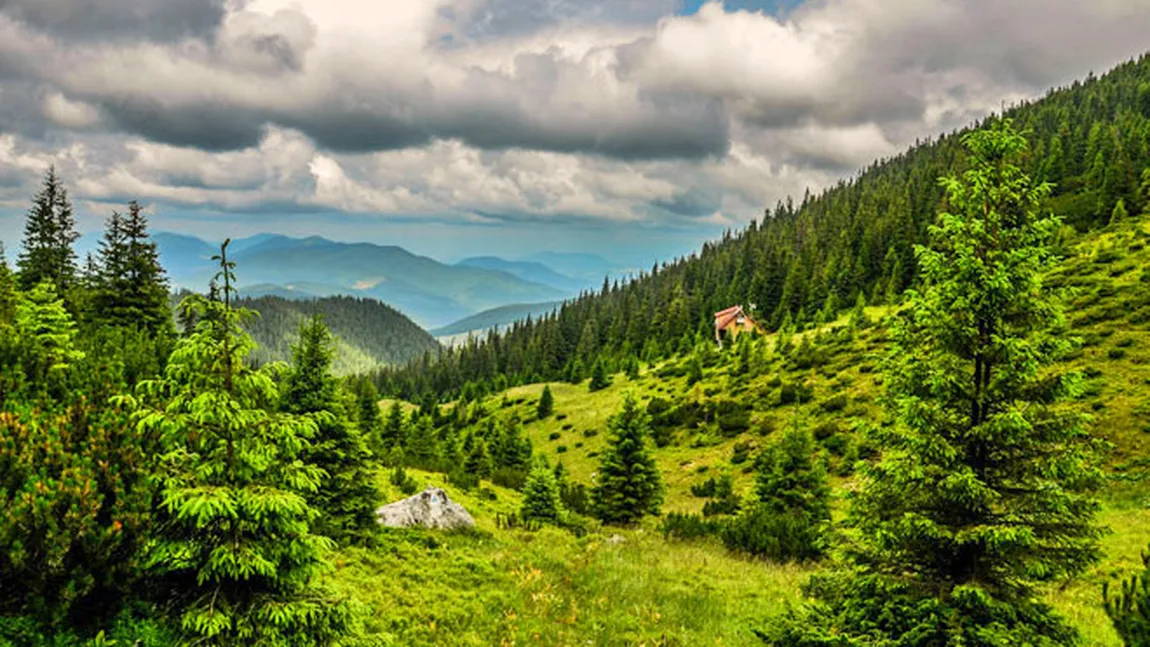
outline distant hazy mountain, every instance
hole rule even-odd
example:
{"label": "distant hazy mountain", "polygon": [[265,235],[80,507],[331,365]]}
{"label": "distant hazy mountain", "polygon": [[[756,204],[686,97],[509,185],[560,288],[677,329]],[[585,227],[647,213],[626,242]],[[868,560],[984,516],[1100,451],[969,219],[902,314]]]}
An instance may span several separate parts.
{"label": "distant hazy mountain", "polygon": [[540,263],[563,275],[584,281],[594,281],[594,287],[599,287],[606,276],[615,276],[623,273],[625,269],[614,264],[599,255],[586,253],[567,253],[544,251],[524,258],[523,261]]}
{"label": "distant hazy mountain", "polygon": [[[290,298],[343,294],[377,299],[395,307],[423,326],[439,326],[481,311],[510,303],[551,301],[569,296],[569,291],[525,279],[503,270],[461,265],[447,265],[396,246],[384,246],[367,243],[340,243],[317,237],[299,239],[273,234],[263,234],[233,241],[229,248],[231,259],[236,262],[241,293],[268,294]],[[159,233],[154,236],[161,258],[174,286],[202,290],[216,269],[209,257],[218,251],[218,246],[190,236]]]}
{"label": "distant hazy mountain", "polygon": [[456,265],[501,271],[511,274],[521,279],[549,286],[572,296],[576,295],[579,291],[592,287],[595,283],[582,279],[573,278],[555,271],[541,262],[527,261],[512,261],[492,256],[471,257],[458,262]]}
{"label": "distant hazy mountain", "polygon": [[501,327],[514,322],[525,319],[529,316],[535,318],[553,311],[561,305],[562,301],[531,304],[513,304],[490,309],[465,318],[443,327],[432,330],[431,334],[437,337],[446,337],[465,334],[469,332],[481,332],[497,326]]}

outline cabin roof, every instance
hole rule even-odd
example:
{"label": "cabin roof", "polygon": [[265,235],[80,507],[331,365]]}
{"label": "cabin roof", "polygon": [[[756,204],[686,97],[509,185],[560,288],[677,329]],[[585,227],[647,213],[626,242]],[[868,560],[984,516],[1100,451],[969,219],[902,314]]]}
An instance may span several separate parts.
{"label": "cabin roof", "polygon": [[[724,310],[715,313],[715,323],[716,329],[724,328],[741,315],[750,318],[744,311],[742,306],[733,306]],[[752,319],[752,323],[757,326],[753,321]]]}

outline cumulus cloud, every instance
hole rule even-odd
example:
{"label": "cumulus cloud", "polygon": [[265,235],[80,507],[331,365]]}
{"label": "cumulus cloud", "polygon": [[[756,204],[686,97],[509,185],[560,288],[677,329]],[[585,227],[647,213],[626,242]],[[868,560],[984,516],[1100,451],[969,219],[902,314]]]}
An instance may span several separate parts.
{"label": "cumulus cloud", "polygon": [[381,3],[332,0],[0,0],[0,201],[26,190],[46,163],[58,162],[84,199],[113,201],[132,197],[215,211],[309,210],[462,221],[589,220],[715,223],[749,218],[779,198],[818,188],[921,137],[958,126],[1018,99],[1139,53],[1150,25],[1150,0],[809,0],[780,16],[708,2],[694,15],[676,15],[680,0],[394,0]]}

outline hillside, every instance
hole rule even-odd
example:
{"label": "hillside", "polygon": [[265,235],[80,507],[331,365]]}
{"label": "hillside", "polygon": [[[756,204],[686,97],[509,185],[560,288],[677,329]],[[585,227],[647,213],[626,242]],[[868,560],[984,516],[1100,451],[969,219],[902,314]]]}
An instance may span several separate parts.
{"label": "hillside", "polygon": [[[943,199],[938,178],[963,171],[965,160],[957,132],[924,142],[899,156],[874,163],[849,182],[842,182],[819,195],[779,204],[744,230],[703,246],[699,253],[656,268],[633,281],[567,303],[558,314],[508,332],[491,348],[454,348],[435,366],[380,376],[381,388],[408,397],[434,387],[446,394],[458,393],[467,381],[492,380],[500,374],[513,383],[539,377],[561,380],[575,365],[590,366],[598,355],[613,359],[631,355],[646,359],[672,356],[711,334],[711,313],[737,303],[756,304],[758,319],[772,331],[788,319],[799,325],[813,325],[852,305],[861,297],[871,304],[889,303],[916,280],[912,245],[921,242]],[[1006,111],[1031,143],[1026,169],[1036,180],[1053,182],[1055,189],[1042,208],[1057,214],[1077,231],[1091,231],[1105,225],[1120,202],[1127,213],[1138,214],[1150,204],[1150,110],[1150,57],[1143,56],[1106,74],[1050,92],[1044,99]]]}
{"label": "hillside", "polygon": [[491,256],[465,258],[454,265],[461,267],[469,267],[487,269],[508,273],[527,281],[543,284],[565,293],[573,295],[582,290],[592,287],[597,287],[596,279],[578,279],[567,276],[555,271],[541,262],[529,261],[511,261]]}
{"label": "hillside", "polygon": [[257,311],[259,315],[246,325],[258,347],[250,357],[258,363],[291,360],[291,346],[297,342],[300,325],[315,313],[321,314],[335,338],[335,356],[333,371],[338,375],[361,373],[383,364],[400,364],[422,357],[425,352],[437,352],[439,346],[434,338],[398,311],[376,300],[343,296],[308,299],[287,299],[273,295],[241,298],[237,305]]}
{"label": "hillside", "polygon": [[443,337],[455,335],[464,335],[469,332],[484,333],[490,329],[500,327],[530,318],[534,318],[551,313],[561,306],[561,302],[553,302],[534,304],[512,304],[480,312],[447,325],[430,331],[435,337]]}
{"label": "hillside", "polygon": [[[496,528],[494,516],[515,511],[520,493],[493,485],[469,492],[453,486],[443,474],[418,473],[419,482],[442,484],[474,510],[485,537],[444,537],[442,547],[428,550],[418,539],[396,540],[396,555],[384,557],[350,550],[337,581],[377,606],[380,628],[418,645],[465,645],[481,637],[507,640],[533,633],[550,645],[624,635],[623,643],[759,645],[748,629],[762,624],[786,602],[799,600],[799,586],[814,567],[776,565],[730,554],[715,540],[663,540],[653,518],[631,531],[606,530],[580,541],[557,529],[532,532]],[[549,383],[555,399],[554,414],[540,421],[534,414],[544,384],[521,385],[470,401],[457,401],[440,406],[441,433],[461,436],[518,419],[535,452],[562,466],[574,483],[592,484],[606,440],[605,426],[626,393],[636,394],[653,417],[654,455],[668,491],[664,512],[700,512],[706,500],[690,491],[712,477],[729,474],[739,497],[751,496],[754,459],[788,427],[798,424],[811,429],[832,475],[834,508],[842,515],[858,461],[873,454],[858,432],[860,426],[882,423],[882,412],[876,401],[884,386],[880,366],[889,342],[884,320],[891,307],[866,308],[867,325],[860,327],[844,316],[795,336],[787,353],[777,350],[778,334],[763,335],[752,344],[747,372],[740,372],[737,348],[718,351],[710,340],[691,350],[703,359],[703,379],[689,385],[686,356],[644,366],[636,380],[616,373],[609,388],[589,393],[587,383]],[[1092,431],[1115,445],[1109,455],[1101,521],[1112,530],[1102,541],[1103,560],[1083,577],[1048,591],[1048,599],[1083,632],[1086,646],[1120,646],[1101,606],[1100,586],[1141,566],[1140,555],[1150,537],[1150,510],[1143,505],[1148,494],[1150,435],[1150,218],[1143,217],[1068,240],[1065,259],[1048,278],[1049,286],[1074,290],[1071,326],[1084,343],[1068,364],[1087,376],[1077,406],[1093,413]],[[433,572],[421,578],[431,589],[422,594],[393,587],[380,591],[375,582],[396,568],[407,574]],[[443,553],[483,566],[465,590],[443,584],[461,575]],[[644,610],[636,616],[601,602],[601,596]],[[515,623],[505,625],[489,606],[517,615]],[[401,608],[400,618],[383,619],[385,609]],[[451,602],[433,605],[418,602],[433,597]],[[612,533],[621,533],[617,545],[605,541]]]}
{"label": "hillside", "polygon": [[[232,254],[242,270],[239,274],[241,292],[255,295],[270,294],[293,298],[342,295],[377,299],[389,304],[425,327],[440,326],[481,311],[510,303],[553,301],[573,294],[541,283],[522,279],[508,272],[481,267],[447,265],[396,246],[384,246],[367,243],[341,243],[314,236],[302,240],[269,233],[232,241]],[[197,289],[208,281],[213,272],[210,256],[218,250],[213,245],[194,237],[160,232],[155,237],[161,261],[168,270],[173,286]]]}

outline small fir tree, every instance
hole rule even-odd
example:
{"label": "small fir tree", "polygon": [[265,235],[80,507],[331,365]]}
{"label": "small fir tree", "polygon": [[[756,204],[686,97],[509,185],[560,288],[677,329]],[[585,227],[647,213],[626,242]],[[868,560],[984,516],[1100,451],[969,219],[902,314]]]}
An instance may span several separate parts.
{"label": "small fir tree", "polygon": [[626,394],[621,408],[608,422],[608,445],[602,452],[596,481],[592,494],[596,516],[605,523],[622,524],[633,523],[646,514],[657,515],[664,498],[664,489],[658,468],[646,445],[646,438],[650,433],[648,417],[632,394]]}
{"label": "small fir tree", "polygon": [[1116,224],[1124,220],[1128,217],[1128,214],[1124,199],[1119,199],[1115,205],[1111,213],[1109,222],[1112,224]]}
{"label": "small fir tree", "polygon": [[541,420],[551,416],[554,410],[554,399],[549,385],[545,385],[537,405],[537,418]]}
{"label": "small fir tree", "polygon": [[1108,582],[1104,582],[1103,587],[1104,607],[1117,633],[1127,647],[1143,647],[1150,644],[1150,552],[1144,551],[1142,555],[1143,571],[1122,581],[1118,591],[1112,592]]}
{"label": "small fir tree", "polygon": [[589,384],[589,391],[594,392],[607,388],[611,384],[604,361],[601,358],[596,360],[592,370],[591,377]]}
{"label": "small fir tree", "polygon": [[538,460],[528,476],[523,491],[523,500],[519,515],[525,520],[534,520],[553,523],[557,523],[562,519],[563,509],[559,486],[554,473],[543,460]]}

